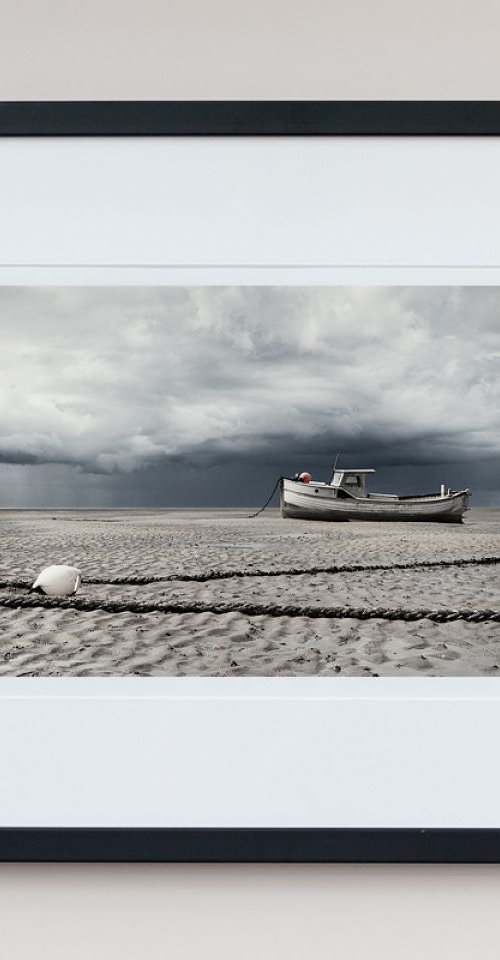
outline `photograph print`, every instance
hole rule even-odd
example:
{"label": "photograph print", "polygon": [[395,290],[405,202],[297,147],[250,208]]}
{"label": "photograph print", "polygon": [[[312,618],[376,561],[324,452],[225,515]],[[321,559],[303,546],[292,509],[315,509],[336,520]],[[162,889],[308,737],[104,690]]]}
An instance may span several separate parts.
{"label": "photograph print", "polygon": [[1,286],[0,297],[0,677],[235,677],[371,677],[494,676],[500,674],[500,286]]}

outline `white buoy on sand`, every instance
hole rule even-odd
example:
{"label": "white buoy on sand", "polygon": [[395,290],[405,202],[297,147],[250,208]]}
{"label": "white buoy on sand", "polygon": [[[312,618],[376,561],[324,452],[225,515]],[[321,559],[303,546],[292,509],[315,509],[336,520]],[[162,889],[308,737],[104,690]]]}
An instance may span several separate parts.
{"label": "white buoy on sand", "polygon": [[82,582],[81,570],[75,567],[66,565],[52,565],[43,569],[31,587],[31,592],[38,592],[50,596],[65,596],[75,594]]}

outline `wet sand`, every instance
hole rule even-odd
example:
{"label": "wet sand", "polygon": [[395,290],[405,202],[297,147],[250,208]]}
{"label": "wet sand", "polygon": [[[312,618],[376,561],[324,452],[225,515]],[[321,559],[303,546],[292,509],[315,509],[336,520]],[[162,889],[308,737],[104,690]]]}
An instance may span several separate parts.
{"label": "wet sand", "polygon": [[[49,563],[70,563],[82,568],[84,583],[79,596],[91,598],[97,605],[106,600],[191,603],[226,603],[257,602],[263,605],[421,609],[500,609],[500,565],[351,572],[347,573],[255,576],[197,583],[170,581],[141,585],[84,582],[134,576],[159,577],[189,573],[309,570],[313,567],[401,563],[500,556],[500,509],[471,509],[462,525],[312,522],[282,519],[274,509],[250,520],[246,510],[0,511],[0,579],[31,581]],[[239,612],[174,614],[43,609],[0,609],[0,676],[477,676],[500,674],[500,622],[437,624],[425,618],[416,622],[246,615]],[[0,597],[25,595],[20,587],[1,587]]]}

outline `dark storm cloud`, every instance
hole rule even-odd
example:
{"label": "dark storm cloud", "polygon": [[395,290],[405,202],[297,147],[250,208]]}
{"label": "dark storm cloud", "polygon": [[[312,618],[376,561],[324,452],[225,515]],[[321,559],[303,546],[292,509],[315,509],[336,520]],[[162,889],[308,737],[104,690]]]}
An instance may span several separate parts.
{"label": "dark storm cloud", "polygon": [[54,476],[62,476],[57,465],[81,476],[124,477],[121,489],[153,485],[154,476],[182,476],[193,492],[216,475],[242,478],[247,471],[292,472],[306,460],[326,471],[338,449],[354,464],[397,467],[460,464],[468,461],[495,462],[500,452],[500,298],[499,288],[378,287],[85,288],[0,288],[0,463],[54,465]]}

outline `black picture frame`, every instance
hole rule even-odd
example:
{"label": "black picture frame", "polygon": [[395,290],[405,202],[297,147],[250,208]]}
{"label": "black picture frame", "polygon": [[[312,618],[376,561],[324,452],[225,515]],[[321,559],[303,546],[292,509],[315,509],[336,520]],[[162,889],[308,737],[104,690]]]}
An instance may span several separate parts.
{"label": "black picture frame", "polygon": [[121,101],[25,102],[0,102],[0,136],[30,137],[65,136],[78,137],[101,136],[308,136],[498,136],[500,132],[500,102],[494,101],[176,101]]}
{"label": "black picture frame", "polygon": [[[500,136],[500,102],[492,101],[315,101],[243,101],[205,102],[80,101],[76,102],[0,102],[0,137],[243,136],[435,136]],[[414,863],[500,863],[500,828],[381,829],[291,828],[184,829],[164,828],[0,828],[0,862],[261,862]]]}

